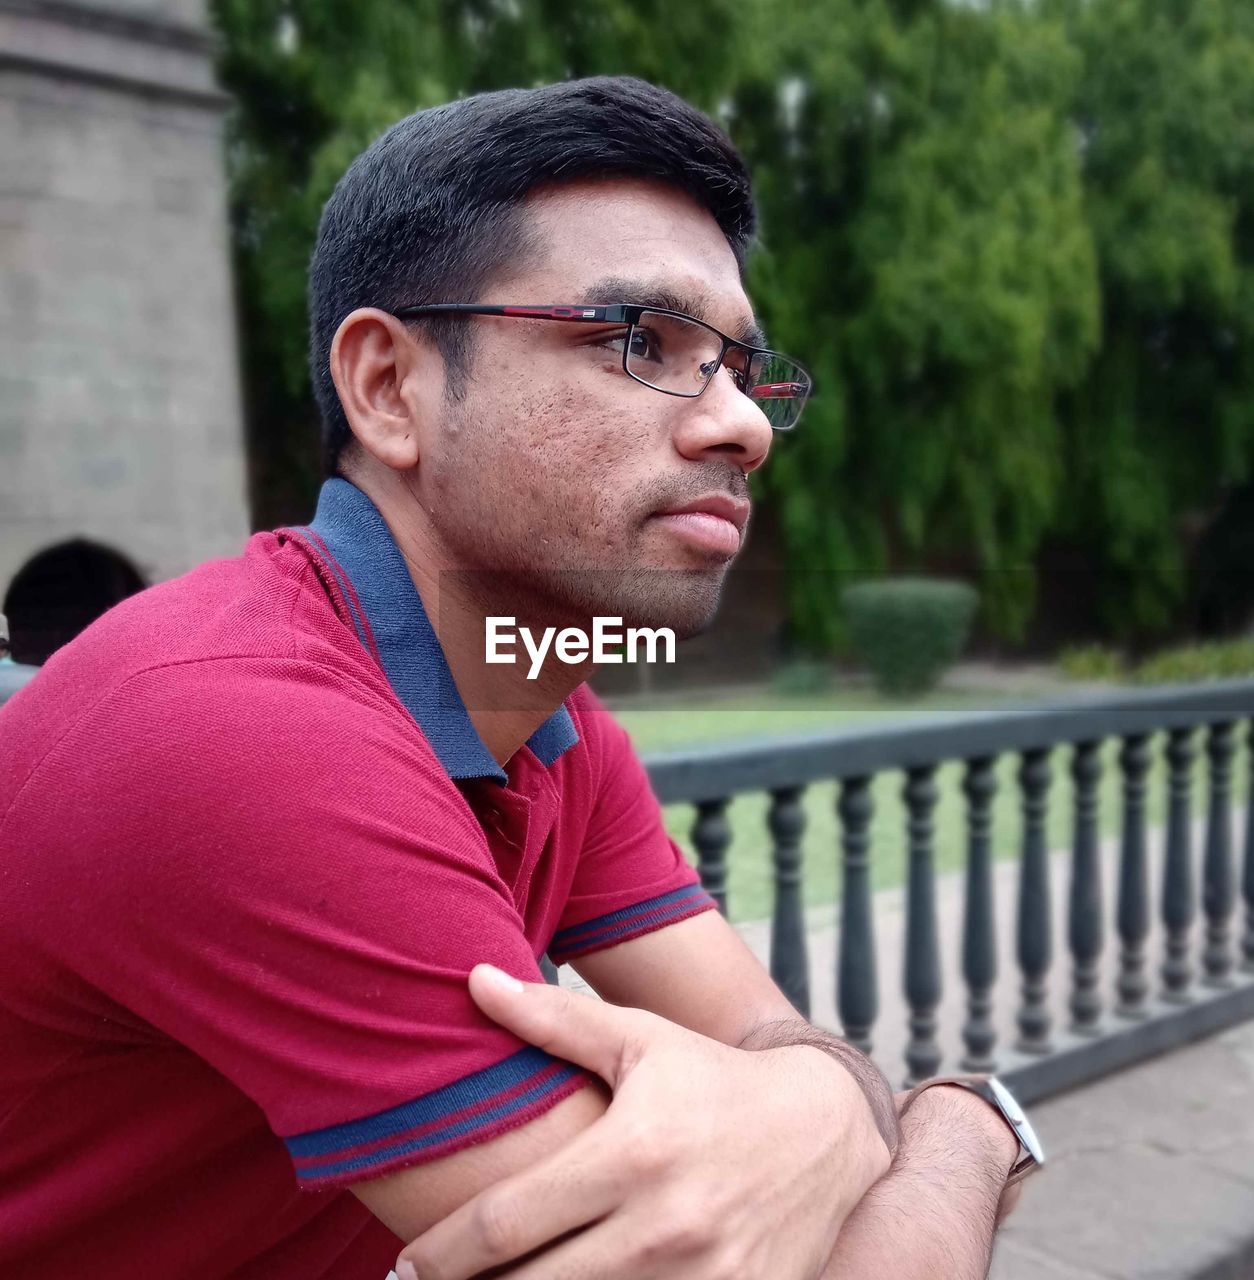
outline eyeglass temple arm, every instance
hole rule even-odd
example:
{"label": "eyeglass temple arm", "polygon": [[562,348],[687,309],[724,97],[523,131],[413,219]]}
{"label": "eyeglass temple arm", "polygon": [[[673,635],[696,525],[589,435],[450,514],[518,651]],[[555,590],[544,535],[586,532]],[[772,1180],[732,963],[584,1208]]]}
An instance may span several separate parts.
{"label": "eyeglass temple arm", "polygon": [[627,322],[625,306],[576,306],[572,305],[526,306],[462,303],[428,304],[404,308],[394,313],[400,318],[425,314],[459,314],[493,316],[497,315],[572,321]]}

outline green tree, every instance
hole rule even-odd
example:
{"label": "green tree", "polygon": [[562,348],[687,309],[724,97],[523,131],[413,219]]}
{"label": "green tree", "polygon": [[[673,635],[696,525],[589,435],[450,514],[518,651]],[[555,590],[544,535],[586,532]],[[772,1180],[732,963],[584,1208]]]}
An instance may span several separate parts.
{"label": "green tree", "polygon": [[1054,516],[1062,479],[1055,394],[1082,378],[1097,337],[1096,272],[1091,238],[1085,223],[1076,146],[1065,112],[1081,67],[1060,23],[1016,4],[992,4],[981,10],[941,2],[892,5],[880,0],[846,0],[819,13],[806,4],[779,5],[774,38],[793,79],[781,96],[768,67],[739,95],[736,124],[762,182],[766,251],[755,269],[774,334],[814,363],[819,392],[796,439],[784,442],[763,481],[778,505],[793,578],[793,612],[804,641],[821,648],[835,639],[834,597],[847,574],[956,561],[981,568],[988,619],[1004,633],[1019,633],[1031,614],[1033,553]]}
{"label": "green tree", "polygon": [[790,609],[799,637],[818,650],[837,641],[836,596],[849,575],[938,567],[980,573],[987,622],[1007,637],[1020,635],[1032,617],[1035,561],[1046,542],[1078,546],[1100,578],[1109,629],[1126,635],[1169,625],[1184,587],[1185,527],[1214,511],[1234,486],[1254,482],[1254,8],[1244,0],[778,0],[670,5],[661,0],[607,0],[580,6],[549,0],[213,0],[223,39],[221,78],[235,96],[230,153],[256,520],[263,525],[307,515],[317,484],[317,426],[306,374],[305,270],[323,200],[350,159],[387,124],[414,109],[480,90],[604,72],[634,73],[668,86],[724,120],[754,170],[764,228],[749,283],[776,343],[813,367],[820,391],[795,437],[779,443],[771,466],[754,481],[779,518],[791,577]]}
{"label": "green tree", "polygon": [[1092,551],[1108,627],[1116,636],[1165,629],[1177,618],[1186,583],[1186,521],[1213,512],[1231,487],[1250,480],[1254,463],[1254,9],[1244,0],[1070,0],[1052,9],[1065,16],[1085,63],[1072,108],[1081,140],[1087,215],[1099,251],[1104,342],[1085,379],[1063,404],[1069,499],[1059,510],[1058,533]]}

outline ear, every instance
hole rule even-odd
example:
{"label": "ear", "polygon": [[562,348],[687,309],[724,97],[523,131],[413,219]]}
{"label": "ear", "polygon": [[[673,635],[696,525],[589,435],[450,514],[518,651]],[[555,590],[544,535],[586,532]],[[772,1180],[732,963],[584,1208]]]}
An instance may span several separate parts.
{"label": "ear", "polygon": [[438,399],[442,392],[444,373],[443,362],[433,344],[414,336],[399,319],[377,308],[361,308],[347,315],[335,333],[330,354],[330,372],[353,434],[366,452],[393,470],[414,469],[423,455],[427,434],[437,424]]}

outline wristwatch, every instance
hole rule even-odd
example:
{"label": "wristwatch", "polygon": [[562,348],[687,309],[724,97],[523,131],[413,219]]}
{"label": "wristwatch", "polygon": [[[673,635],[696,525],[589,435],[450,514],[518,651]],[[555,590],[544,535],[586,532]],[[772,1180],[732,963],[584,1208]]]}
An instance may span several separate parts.
{"label": "wristwatch", "polygon": [[1019,1143],[1019,1155],[1011,1169],[1006,1181],[1007,1187],[1045,1164],[1045,1155],[1039,1139],[1021,1107],[1005,1085],[994,1076],[942,1076],[928,1079],[917,1086],[903,1111],[925,1090],[940,1085],[956,1085],[976,1094],[994,1108],[1014,1133]]}

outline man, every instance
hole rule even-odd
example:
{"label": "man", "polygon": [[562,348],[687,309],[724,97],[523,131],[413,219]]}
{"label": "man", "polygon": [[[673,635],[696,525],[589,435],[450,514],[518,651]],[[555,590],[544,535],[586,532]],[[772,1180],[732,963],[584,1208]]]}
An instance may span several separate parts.
{"label": "man", "polygon": [[[626,739],[583,685],[589,665],[547,661],[540,676],[484,660],[486,619],[506,615],[536,630],[610,616],[691,635],[708,620],[747,519],[747,480],[804,398],[804,372],[763,349],[740,276],[754,218],[744,166],[711,122],[669,93],[623,78],[474,97],[403,120],[356,160],[327,204],[311,269],[312,360],[329,474],[311,527],[254,536],[240,559],[214,562],[124,602],[59,653],[0,716],[0,1114],[0,1272],[6,1276],[347,1277],[380,1280],[407,1239],[401,1275],[622,1276],[982,1276],[999,1199],[1019,1145],[998,1114],[963,1089],[928,1089],[898,1124],[888,1087],[860,1054],[804,1024],[715,910],[671,841]],[[540,983],[543,952],[574,966],[609,1003],[582,1002]]]}

